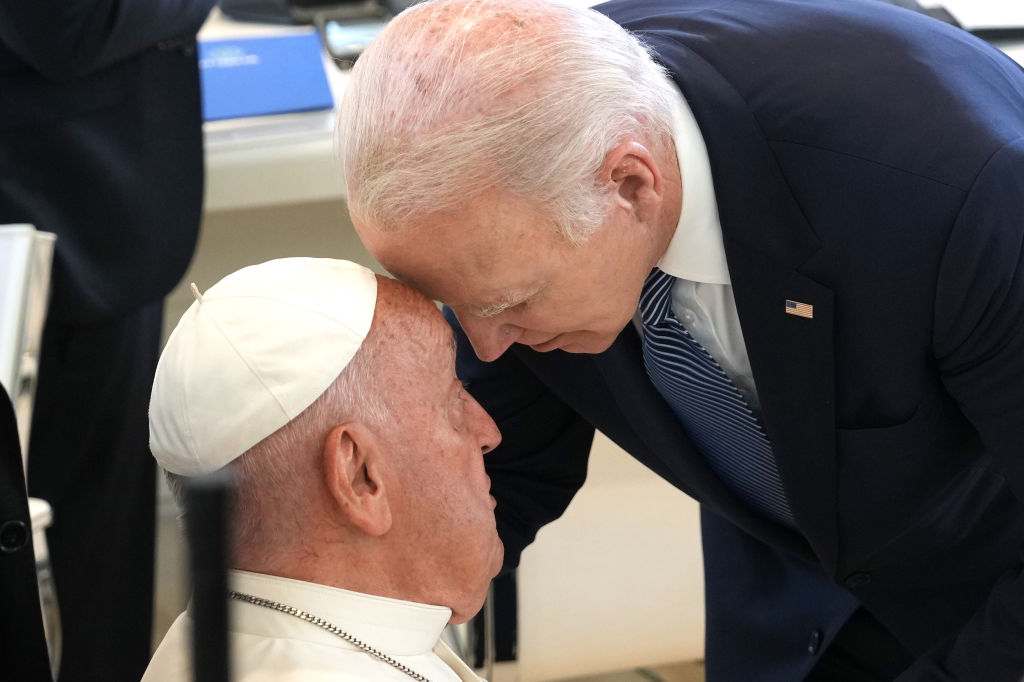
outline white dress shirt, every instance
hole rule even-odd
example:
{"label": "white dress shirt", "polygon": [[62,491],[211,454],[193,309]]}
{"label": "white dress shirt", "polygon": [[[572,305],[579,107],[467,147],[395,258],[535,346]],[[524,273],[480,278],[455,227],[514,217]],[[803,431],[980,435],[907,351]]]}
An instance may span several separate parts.
{"label": "white dress shirt", "polygon": [[682,183],[682,202],[680,218],[675,233],[657,267],[678,280],[672,290],[672,311],[688,332],[718,363],[741,392],[749,405],[755,412],[759,412],[760,405],[735,304],[725,253],[708,155],[702,135],[691,110],[678,90],[674,115],[673,132]]}
{"label": "white dress shirt", "polygon": [[[452,613],[448,608],[379,597],[295,580],[241,571],[230,571],[231,589],[301,609],[325,620],[434,682],[478,682],[479,678],[439,638]],[[342,682],[389,680],[409,682],[412,678],[331,633],[291,615],[260,606],[231,600],[229,635],[233,681],[240,682]],[[190,682],[192,678],[190,647],[192,620],[187,611],[180,615],[156,650],[142,682]]]}

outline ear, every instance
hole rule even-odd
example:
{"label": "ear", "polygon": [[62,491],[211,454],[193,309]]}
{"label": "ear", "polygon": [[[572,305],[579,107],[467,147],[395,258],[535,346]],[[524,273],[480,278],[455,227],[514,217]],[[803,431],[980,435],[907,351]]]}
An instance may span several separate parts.
{"label": "ear", "polygon": [[378,439],[372,431],[360,423],[349,423],[336,426],[327,436],[323,450],[323,462],[325,483],[340,512],[347,521],[371,536],[382,536],[391,529],[392,519]]}
{"label": "ear", "polygon": [[616,205],[629,209],[638,221],[644,222],[652,220],[657,216],[664,196],[664,183],[661,171],[653,155],[649,149],[635,140],[626,140],[608,152],[599,172],[598,182],[604,186],[614,186]]}

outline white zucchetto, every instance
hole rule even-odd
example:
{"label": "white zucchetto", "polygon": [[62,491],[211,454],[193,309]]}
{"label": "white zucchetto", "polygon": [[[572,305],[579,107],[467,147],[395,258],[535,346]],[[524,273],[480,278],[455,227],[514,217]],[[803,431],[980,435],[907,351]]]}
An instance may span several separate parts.
{"label": "white zucchetto", "polygon": [[222,279],[201,295],[193,284],[195,299],[168,339],[156,369],[149,414],[151,451],[159,464],[172,473],[189,476],[217,471],[296,417],[322,395],[352,359],[369,333],[376,303],[377,285],[374,273],[361,265],[341,260],[314,258],[286,258],[246,267]]}

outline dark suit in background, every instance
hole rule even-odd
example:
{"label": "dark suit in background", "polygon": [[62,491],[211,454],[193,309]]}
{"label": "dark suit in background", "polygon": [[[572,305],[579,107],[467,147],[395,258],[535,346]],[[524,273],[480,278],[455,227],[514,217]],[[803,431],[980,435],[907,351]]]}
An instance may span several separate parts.
{"label": "dark suit in background", "polygon": [[148,661],[152,617],[155,477],[149,446],[146,408],[160,340],[163,297],[181,277],[192,255],[200,221],[203,175],[200,102],[194,38],[215,0],[0,0],[0,223],[26,222],[57,235],[49,313],[44,338],[28,468],[30,493],[51,503],[55,516],[48,538],[65,634],[61,680],[129,681],[139,679]]}
{"label": "dark suit in background", "polygon": [[[708,150],[733,290],[767,431],[797,527],[794,533],[751,511],[713,474],[645,373],[637,331],[630,325],[602,355],[538,353],[518,344],[493,364],[480,363],[460,334],[459,374],[500,425],[504,441],[487,459],[509,566],[543,523],[559,516],[584,478],[593,425],[702,505],[707,598],[707,678],[709,682],[794,682],[806,677],[854,611],[875,620],[915,660],[899,681],[1019,682],[1024,672],[1024,506],[1024,177],[1024,71],[1008,57],[959,29],[873,0],[620,0],[596,7],[649,42],[692,108]],[[787,298],[813,305],[813,320],[785,314]]]}
{"label": "dark suit in background", "polygon": [[0,677],[21,682],[47,682],[51,679],[38,590],[31,526],[16,420],[13,407],[4,388],[0,384],[0,603],[4,604],[0,612]]}

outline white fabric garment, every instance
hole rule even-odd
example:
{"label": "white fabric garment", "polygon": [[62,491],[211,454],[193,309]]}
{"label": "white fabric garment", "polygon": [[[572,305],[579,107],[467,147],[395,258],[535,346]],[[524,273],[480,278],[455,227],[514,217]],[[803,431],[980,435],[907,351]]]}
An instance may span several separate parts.
{"label": "white fabric garment", "polygon": [[[230,571],[231,589],[302,609],[325,620],[434,682],[482,682],[439,638],[452,613],[448,608],[384,598],[305,582],[242,571]],[[232,652],[232,673],[234,682],[349,682],[370,680],[409,682],[412,678],[331,633],[291,615],[260,606],[230,600],[229,642]],[[192,620],[187,611],[178,617],[154,654],[142,682],[192,682],[190,647]]]}
{"label": "white fabric garment", "polygon": [[679,321],[690,334],[718,363],[741,392],[749,405],[755,412],[759,412],[759,402],[734,300],[726,259],[708,155],[701,133],[691,110],[680,93],[676,92],[673,131],[683,188],[681,214],[675,233],[657,267],[678,279],[672,291],[672,310]]}

